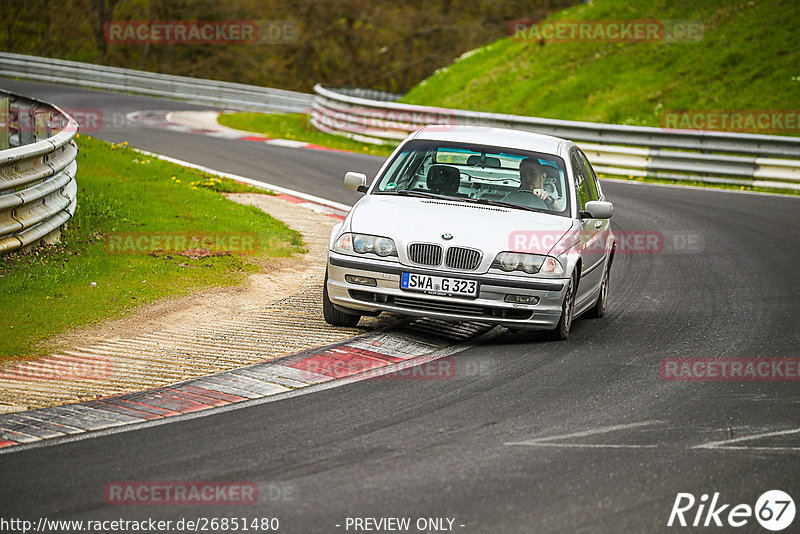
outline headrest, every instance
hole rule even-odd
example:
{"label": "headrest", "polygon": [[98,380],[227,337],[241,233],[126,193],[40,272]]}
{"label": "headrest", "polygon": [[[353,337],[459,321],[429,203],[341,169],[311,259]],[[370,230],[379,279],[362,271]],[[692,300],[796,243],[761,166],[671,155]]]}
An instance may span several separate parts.
{"label": "headrest", "polygon": [[558,169],[552,166],[548,165],[542,165],[543,168],[548,177],[557,179],[560,178],[560,174]]}
{"label": "headrest", "polygon": [[439,194],[452,194],[457,193],[460,185],[460,173],[457,168],[446,165],[435,164],[430,167],[427,174],[427,186],[430,191]]}

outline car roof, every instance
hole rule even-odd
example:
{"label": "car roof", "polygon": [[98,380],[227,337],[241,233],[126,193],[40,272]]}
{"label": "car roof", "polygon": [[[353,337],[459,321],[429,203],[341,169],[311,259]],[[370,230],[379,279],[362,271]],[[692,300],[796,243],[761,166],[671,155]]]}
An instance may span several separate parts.
{"label": "car roof", "polygon": [[413,139],[450,141],[505,147],[557,155],[559,151],[559,145],[567,141],[557,137],[525,131],[500,128],[477,126],[443,125],[430,125],[417,130],[414,135]]}

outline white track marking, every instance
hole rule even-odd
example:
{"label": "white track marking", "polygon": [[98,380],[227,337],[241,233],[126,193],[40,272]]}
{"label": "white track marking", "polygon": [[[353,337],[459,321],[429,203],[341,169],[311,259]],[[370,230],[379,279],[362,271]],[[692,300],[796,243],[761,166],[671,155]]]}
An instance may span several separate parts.
{"label": "white track marking", "polygon": [[[712,448],[708,448],[707,450],[718,451],[736,451],[740,452],[744,451],[749,452],[757,452],[761,451],[766,452],[800,452],[800,447],[792,446],[783,447],[779,446],[717,446]],[[692,449],[697,449],[702,448],[702,446],[696,446]]]}
{"label": "white track marking", "polygon": [[134,148],[133,150],[147,156],[156,158],[183,166],[195,169],[204,172],[246,183],[253,186],[296,197],[319,205],[328,207],[345,212],[349,211],[351,206],[318,197],[297,191],[226,172],[217,170],[160,154]]}
{"label": "white track marking", "polygon": [[614,449],[652,449],[658,447],[658,445],[618,444],[592,444],[570,443],[535,442],[527,442],[507,443],[504,445],[521,445],[543,447],[568,448],[591,448]]}
{"label": "white track marking", "polygon": [[750,446],[732,446],[729,444],[753,440],[763,438],[782,436],[800,433],[800,428],[770,432],[711,442],[706,443],[692,447],[694,449],[715,449],[740,450],[744,449],[751,450],[800,450],[800,447],[782,447],[776,446],[772,447]]}
{"label": "white track marking", "polygon": [[592,436],[616,431],[655,425],[664,424],[664,421],[645,421],[643,422],[615,425],[558,435],[532,439],[516,442],[506,442],[505,445],[546,446],[554,447],[577,448],[655,448],[657,445],[617,444],[592,444],[570,443],[552,443],[555,441]]}

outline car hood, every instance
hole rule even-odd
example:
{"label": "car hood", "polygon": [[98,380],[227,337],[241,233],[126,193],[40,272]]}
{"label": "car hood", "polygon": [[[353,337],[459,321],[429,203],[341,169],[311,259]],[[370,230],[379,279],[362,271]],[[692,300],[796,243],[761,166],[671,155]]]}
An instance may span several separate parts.
{"label": "car hood", "polygon": [[[460,246],[482,250],[485,262],[488,257],[487,267],[497,253],[509,250],[545,254],[573,227],[572,218],[517,209],[446,200],[382,195],[369,195],[360,200],[350,213],[350,227],[352,232],[389,237],[394,239],[400,251],[400,260],[404,261],[406,245],[416,242],[438,243],[445,247]],[[445,233],[453,236],[449,240],[442,238]]]}

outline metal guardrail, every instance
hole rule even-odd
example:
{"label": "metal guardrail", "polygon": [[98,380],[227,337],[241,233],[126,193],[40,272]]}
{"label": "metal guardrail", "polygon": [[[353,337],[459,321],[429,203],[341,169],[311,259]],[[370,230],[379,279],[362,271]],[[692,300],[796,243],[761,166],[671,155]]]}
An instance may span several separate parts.
{"label": "metal guardrail", "polygon": [[549,119],[402,104],[382,99],[371,99],[355,96],[352,89],[342,91],[316,85],[310,121],[320,130],[347,136],[361,141],[382,143],[398,141],[425,124],[462,125],[475,125],[525,130],[564,138],[579,142],[597,171],[605,174],[626,175],[800,190],[800,137],[761,135],[707,131],[677,130]]}
{"label": "metal guardrail", "polygon": [[55,59],[0,52],[0,77],[15,77],[95,88],[122,91],[143,95],[172,98],[199,104],[249,111],[263,112],[267,111],[308,112],[312,103],[312,94],[220,81],[153,73],[142,71]]}
{"label": "metal guardrail", "polygon": [[35,244],[40,241],[51,242],[58,240],[62,226],[74,215],[77,203],[76,160],[78,149],[73,140],[78,131],[78,123],[61,110],[48,103],[6,92],[0,92],[0,254]]}

